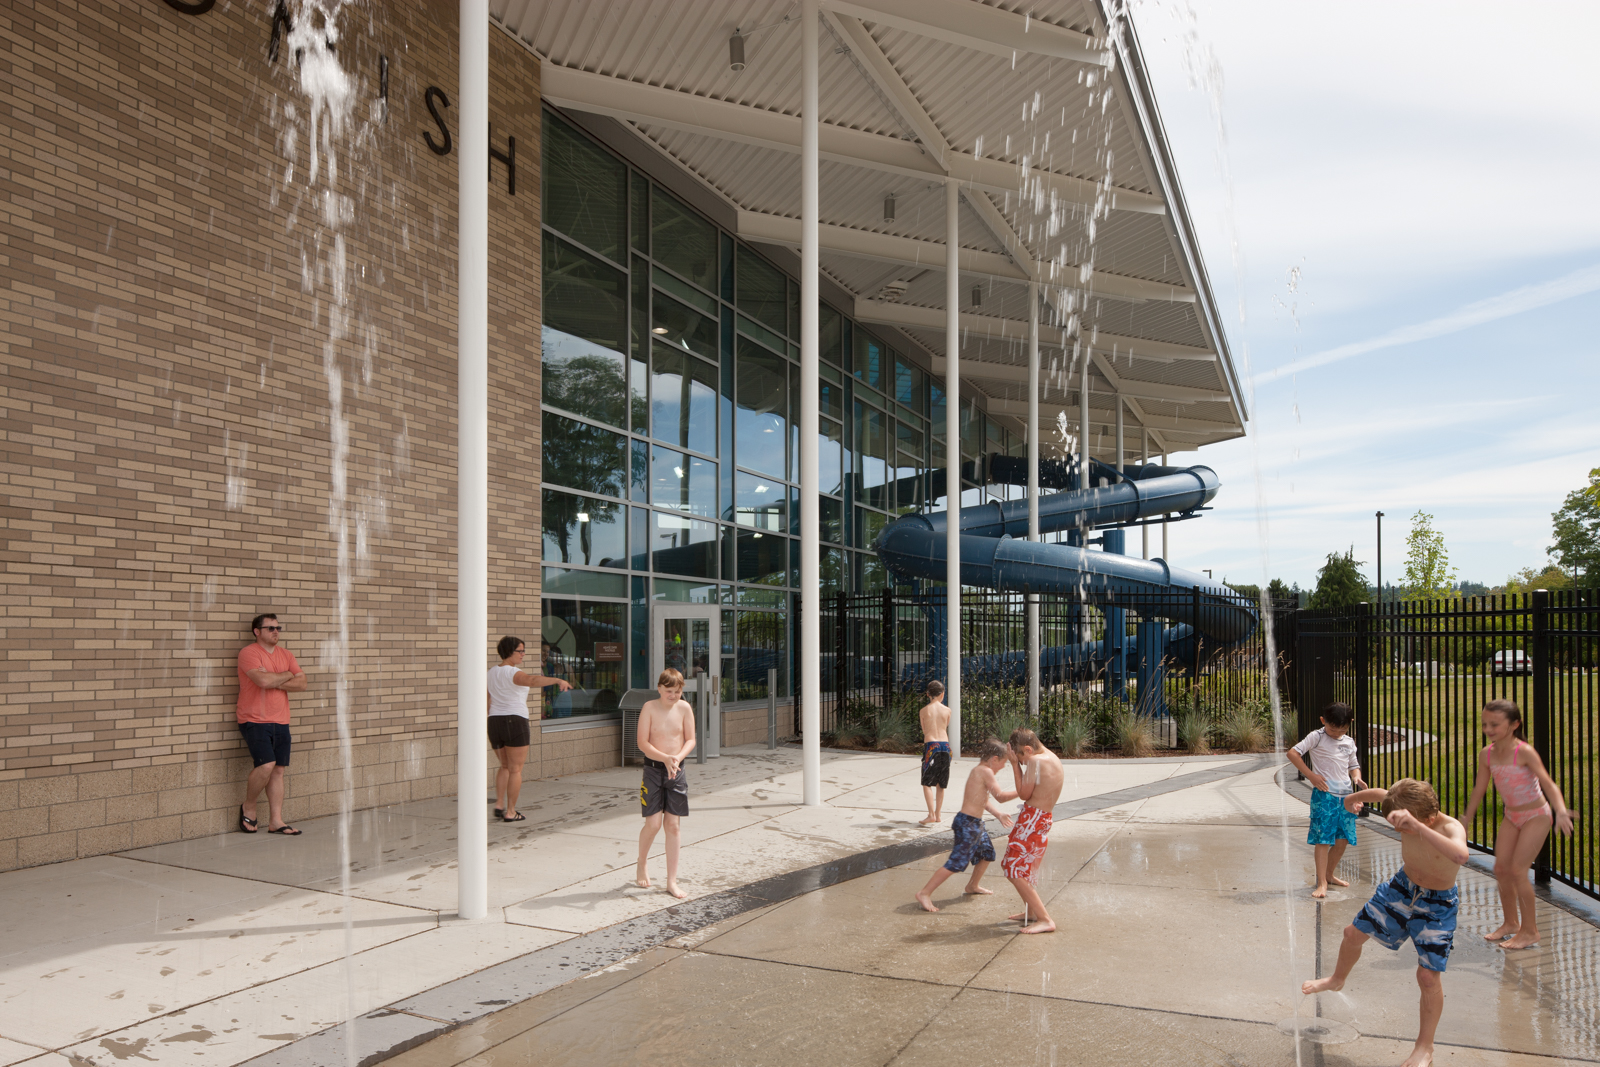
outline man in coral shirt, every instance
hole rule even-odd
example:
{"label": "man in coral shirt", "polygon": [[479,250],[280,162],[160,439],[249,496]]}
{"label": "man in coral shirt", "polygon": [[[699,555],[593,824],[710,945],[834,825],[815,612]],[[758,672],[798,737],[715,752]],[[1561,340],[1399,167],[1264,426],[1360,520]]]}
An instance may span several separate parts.
{"label": "man in coral shirt", "polygon": [[288,693],[306,690],[308,680],[292,653],[278,645],[282,627],[274,613],[255,616],[251,627],[256,640],[238,654],[239,694],[237,704],[238,727],[254,763],[239,812],[239,830],[246,833],[257,833],[257,799],[264,788],[269,806],[269,833],[298,836],[301,832],[283,821],[284,771],[290,760],[290,711]]}

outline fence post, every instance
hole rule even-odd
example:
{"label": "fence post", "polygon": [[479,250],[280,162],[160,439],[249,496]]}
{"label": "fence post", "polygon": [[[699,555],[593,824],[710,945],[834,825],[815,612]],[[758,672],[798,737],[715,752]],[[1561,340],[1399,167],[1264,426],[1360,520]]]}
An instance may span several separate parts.
{"label": "fence post", "polygon": [[1368,672],[1369,650],[1369,628],[1372,605],[1367,602],[1360,602],[1356,618],[1354,677],[1354,729],[1359,764],[1364,774],[1370,777],[1374,774],[1369,762],[1369,733],[1370,711]]}
{"label": "fence post", "polygon": [[767,675],[768,701],[768,750],[777,750],[777,668],[769,668]]}
{"label": "fence post", "polygon": [[1199,682],[1202,660],[1200,629],[1200,620],[1202,601],[1202,590],[1198,585],[1193,587],[1193,609],[1192,624],[1193,656],[1190,683],[1189,687],[1192,707],[1194,695]]}
{"label": "fence post", "polygon": [[[802,686],[795,684],[801,665],[800,657],[808,653],[816,655],[820,658],[820,649],[808,650],[799,647],[801,629],[802,597],[799,593],[794,598],[793,619],[791,623],[791,662],[790,669],[792,700],[793,734],[803,742],[802,719]],[[819,713],[821,706],[821,692],[814,697],[819,700]]]}
{"label": "fence post", "polygon": [[848,623],[847,594],[842,590],[837,594],[835,628],[835,729],[843,728],[847,685]]}
{"label": "fence post", "polygon": [[895,650],[894,609],[892,588],[886,586],[882,593],[881,620],[881,638],[882,708],[887,711],[891,706],[891,688],[894,683],[892,678],[895,659]]}
{"label": "fence post", "polygon": [[[1532,706],[1533,746],[1547,769],[1552,768],[1551,723],[1549,692],[1550,661],[1548,636],[1550,597],[1549,590],[1533,590],[1531,597],[1532,605]],[[1535,865],[1535,882],[1548,883],[1551,878],[1551,838],[1555,835],[1547,833]]]}

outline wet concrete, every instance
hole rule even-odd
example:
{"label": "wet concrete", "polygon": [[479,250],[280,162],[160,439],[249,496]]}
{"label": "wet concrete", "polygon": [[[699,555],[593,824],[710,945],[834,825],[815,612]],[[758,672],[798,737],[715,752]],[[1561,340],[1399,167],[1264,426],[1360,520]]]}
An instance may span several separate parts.
{"label": "wet concrete", "polygon": [[[1039,885],[1061,932],[1021,938],[1007,919],[1018,899],[994,867],[986,881],[994,896],[967,897],[954,877],[934,897],[942,912],[925,914],[910,899],[943,856],[924,856],[743,913],[471,1022],[386,1060],[393,1067],[505,1067],[512,1064],[860,1065],[1053,1064],[1296,1064],[1297,1048],[1276,1024],[1298,1012],[1353,1027],[1357,1039],[1343,1044],[1301,1044],[1298,1063],[1330,1067],[1398,1063],[1408,1054],[1417,1023],[1416,953],[1407,946],[1394,954],[1371,942],[1343,995],[1303,999],[1297,984],[1331,965],[1344,926],[1399,861],[1399,843],[1367,825],[1340,870],[1353,884],[1346,899],[1321,904],[1309,898],[1310,850],[1303,844],[1305,807],[1260,772],[1145,799],[1057,823]],[[1437,1063],[1473,1066],[1600,1062],[1600,931],[1574,915],[1540,904],[1544,943],[1528,952],[1507,953],[1481,938],[1499,920],[1492,880],[1470,867],[1462,872],[1462,919],[1449,971]],[[1182,813],[1179,822],[1154,822],[1145,807]],[[1287,850],[1279,819],[1291,816]],[[1193,794],[1193,809],[1174,803]]]}
{"label": "wet concrete", "polygon": [[[1297,1011],[1358,1028],[1358,1041],[1302,1048],[1306,1065],[1399,1063],[1415,1026],[1414,955],[1370,947],[1345,996],[1305,1001],[1297,983],[1331,964],[1342,926],[1398,861],[1398,843],[1366,828],[1344,864],[1348,896],[1319,905],[1309,899],[1304,805],[1251,759],[1074,762],[1039,885],[1063,930],[1052,937],[1018,938],[1006,922],[1016,897],[992,867],[989,897],[965,897],[959,876],[938,891],[939,914],[921,912],[910,897],[946,856],[949,828],[921,829],[915,760],[869,754],[829,760],[824,809],[800,808],[795,754],[758,752],[708,765],[699,778],[684,904],[630,887],[636,770],[529,784],[529,825],[490,828],[494,921],[459,925],[443,912],[453,893],[453,801],[433,801],[370,813],[357,826],[352,955],[346,963],[332,828],[313,823],[299,842],[228,836],[0,877],[0,1064],[64,1067],[125,1062],[312,1067],[334,1064],[565,1064],[1144,1063],[1293,1064],[1295,1045],[1276,1026]],[[1440,1063],[1596,1062],[1600,935],[1577,915],[1541,905],[1544,945],[1512,956],[1480,940],[1496,920],[1492,880],[1472,868],[1463,873],[1462,935],[1447,981]],[[55,904],[76,890],[84,906]]]}

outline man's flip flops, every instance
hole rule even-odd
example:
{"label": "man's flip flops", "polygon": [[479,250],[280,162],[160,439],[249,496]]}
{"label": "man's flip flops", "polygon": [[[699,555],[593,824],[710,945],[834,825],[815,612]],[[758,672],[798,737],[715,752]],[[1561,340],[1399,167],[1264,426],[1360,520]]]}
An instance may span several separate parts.
{"label": "man's flip flops", "polygon": [[501,821],[506,822],[515,822],[526,821],[526,816],[520,812],[510,817],[502,816]]}
{"label": "man's flip flops", "polygon": [[245,833],[253,834],[257,832],[257,821],[249,818],[245,816],[241,805],[239,812],[239,831]]}
{"label": "man's flip flops", "polygon": [[300,836],[303,832],[288,825],[274,829],[270,829],[266,832],[270,834],[275,834],[287,836]]}

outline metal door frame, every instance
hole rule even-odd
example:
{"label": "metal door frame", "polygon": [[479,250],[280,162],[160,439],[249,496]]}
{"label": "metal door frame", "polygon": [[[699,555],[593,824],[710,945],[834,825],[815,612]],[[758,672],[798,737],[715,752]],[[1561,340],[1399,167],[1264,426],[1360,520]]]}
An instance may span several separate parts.
{"label": "metal door frame", "polygon": [[[721,605],[674,602],[656,602],[651,604],[649,641],[652,685],[664,667],[664,650],[660,641],[662,622],[667,619],[706,620],[710,626],[709,663],[720,671],[722,610]],[[698,677],[703,697],[700,706],[702,712],[696,725],[697,740],[695,756],[696,761],[720,757],[721,725],[720,676],[713,671]],[[692,692],[697,679],[686,676],[685,692]]]}

